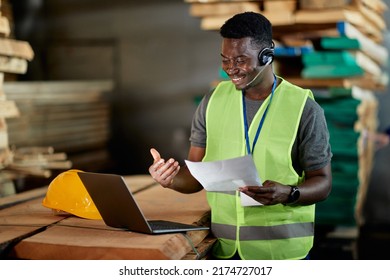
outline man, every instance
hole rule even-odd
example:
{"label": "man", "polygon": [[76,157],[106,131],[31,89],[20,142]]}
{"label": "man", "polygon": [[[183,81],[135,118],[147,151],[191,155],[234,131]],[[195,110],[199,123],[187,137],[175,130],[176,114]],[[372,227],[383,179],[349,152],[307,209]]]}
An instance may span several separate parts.
{"label": "man", "polygon": [[[220,33],[223,38],[221,56],[223,69],[231,80],[221,82],[212,93],[205,96],[198,108],[193,120],[188,157],[189,161],[210,161],[227,159],[252,154],[260,178],[264,180],[262,187],[254,186],[241,186],[237,192],[208,192],[207,196],[212,215],[211,224],[212,233],[219,239],[213,250],[213,257],[221,259],[237,258],[244,259],[305,259],[313,245],[315,207],[315,203],[326,199],[331,189],[331,152],[329,142],[329,136],[322,108],[313,99],[312,92],[298,87],[275,75],[272,68],[273,54],[272,25],[263,15],[251,12],[234,15],[221,27]],[[181,168],[176,160],[172,159],[165,161],[155,149],[150,149],[155,162],[149,168],[150,175],[162,186],[184,193],[193,193],[203,189],[186,167]],[[245,193],[265,206],[244,207],[240,206],[240,193]]]}

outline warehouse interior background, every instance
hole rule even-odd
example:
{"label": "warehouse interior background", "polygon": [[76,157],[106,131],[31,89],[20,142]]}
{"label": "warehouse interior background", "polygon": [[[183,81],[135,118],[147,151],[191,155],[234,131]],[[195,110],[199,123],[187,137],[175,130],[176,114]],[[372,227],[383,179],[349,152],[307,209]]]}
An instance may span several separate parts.
{"label": "warehouse interior background", "polygon": [[[217,31],[200,30],[200,19],[189,15],[189,4],[182,0],[149,1],[117,0],[108,1],[98,0],[16,0],[9,1],[12,7],[14,38],[29,42],[34,52],[34,57],[28,64],[26,74],[5,76],[5,83],[51,81],[109,81],[112,86],[105,97],[110,106],[110,137],[106,147],[92,145],[84,157],[78,157],[79,149],[67,151],[71,159],[75,159],[75,167],[87,171],[102,171],[123,174],[146,174],[152,158],[148,150],[152,147],[158,148],[164,158],[173,157],[183,162],[186,157],[192,116],[195,111],[198,98],[210,90],[212,82],[219,78],[221,40]],[[389,258],[390,240],[390,145],[375,152],[374,161],[364,208],[365,226],[359,229],[359,237],[355,240],[359,247],[360,258]],[[318,258],[343,258],[344,253],[352,258],[354,254],[348,236],[325,241],[318,245]],[[390,88],[375,95],[378,99],[378,132],[390,126]],[[390,49],[390,34],[387,30],[383,35],[386,48]],[[94,158],[95,152],[103,149],[107,152],[100,158]],[[386,26],[390,27],[390,13],[385,11]],[[386,5],[390,6],[390,0],[385,0]],[[37,184],[33,179],[30,184]]]}

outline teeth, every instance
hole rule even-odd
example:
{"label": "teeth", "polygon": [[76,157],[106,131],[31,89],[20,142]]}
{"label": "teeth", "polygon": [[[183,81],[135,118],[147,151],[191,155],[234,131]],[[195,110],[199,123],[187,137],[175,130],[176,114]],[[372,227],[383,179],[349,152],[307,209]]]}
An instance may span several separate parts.
{"label": "teeth", "polygon": [[244,78],[242,77],[240,78],[232,78],[233,83],[234,82],[238,82]]}

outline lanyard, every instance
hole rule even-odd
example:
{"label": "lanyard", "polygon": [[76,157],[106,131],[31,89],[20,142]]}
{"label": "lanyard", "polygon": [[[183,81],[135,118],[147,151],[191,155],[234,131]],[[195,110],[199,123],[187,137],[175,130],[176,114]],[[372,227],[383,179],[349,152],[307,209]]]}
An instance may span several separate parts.
{"label": "lanyard", "polygon": [[252,154],[254,150],[254,148],[256,144],[261,130],[267,113],[269,107],[271,103],[272,99],[276,86],[276,82],[277,80],[275,74],[274,76],[274,80],[271,93],[270,99],[265,110],[261,119],[254,139],[252,144],[252,148],[251,150],[249,139],[249,132],[248,134],[249,129],[246,112],[246,104],[245,100],[244,91],[242,91],[243,112],[244,121],[245,135],[247,151],[248,154]]}

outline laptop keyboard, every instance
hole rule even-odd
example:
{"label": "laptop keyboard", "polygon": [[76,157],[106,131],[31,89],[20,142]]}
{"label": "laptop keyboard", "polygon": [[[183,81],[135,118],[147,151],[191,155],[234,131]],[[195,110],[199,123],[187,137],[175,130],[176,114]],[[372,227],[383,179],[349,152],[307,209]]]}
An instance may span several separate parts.
{"label": "laptop keyboard", "polygon": [[184,229],[193,227],[193,225],[183,224],[174,222],[166,221],[154,220],[152,221],[148,221],[148,222],[150,226],[153,230],[161,230],[178,229]]}

